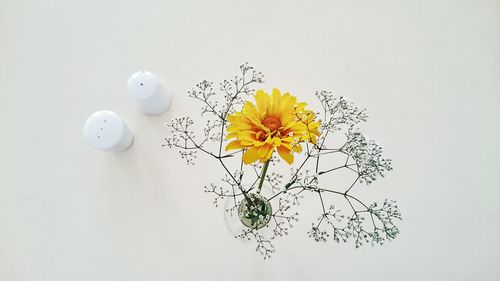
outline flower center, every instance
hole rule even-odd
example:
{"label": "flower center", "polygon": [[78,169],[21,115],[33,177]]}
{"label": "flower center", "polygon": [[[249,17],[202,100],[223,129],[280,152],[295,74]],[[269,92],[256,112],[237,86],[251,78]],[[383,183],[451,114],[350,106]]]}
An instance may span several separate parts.
{"label": "flower center", "polygon": [[279,118],[271,116],[266,116],[262,122],[262,123],[265,127],[269,128],[271,132],[275,131],[281,127],[281,122]]}

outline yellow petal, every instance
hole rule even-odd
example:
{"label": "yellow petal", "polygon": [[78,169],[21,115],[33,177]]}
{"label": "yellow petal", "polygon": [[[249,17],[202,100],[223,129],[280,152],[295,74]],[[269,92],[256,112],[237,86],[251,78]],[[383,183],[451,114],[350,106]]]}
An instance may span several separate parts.
{"label": "yellow petal", "polygon": [[256,133],[252,131],[239,131],[235,134],[237,134],[237,138],[240,140],[246,140],[251,141],[256,140]]}
{"label": "yellow petal", "polygon": [[296,98],[288,93],[287,93],[281,97],[281,102],[279,106],[279,113],[278,111],[281,120],[286,122],[291,121],[295,119],[294,112],[295,109],[294,106],[296,103]]}
{"label": "yellow petal", "polygon": [[237,137],[237,133],[233,132],[229,133],[228,133],[226,137],[226,139],[236,138]]}
{"label": "yellow petal", "polygon": [[257,151],[257,148],[253,147],[252,147],[249,149],[243,154],[242,159],[245,164],[250,164],[260,159],[259,158]]}
{"label": "yellow petal", "polygon": [[274,148],[273,147],[267,144],[265,145],[264,145],[260,147],[259,146],[257,153],[258,151],[259,158],[263,159],[264,157],[265,159],[268,154],[270,149]]}
{"label": "yellow petal", "polygon": [[259,141],[254,141],[250,144],[258,148],[259,147],[263,146],[264,144],[265,146],[265,142]]}
{"label": "yellow petal", "polygon": [[261,116],[255,107],[254,104],[248,101],[244,103],[243,110],[243,115],[248,118],[259,119],[261,118]]}
{"label": "yellow petal", "polygon": [[235,140],[233,141],[228,144],[227,145],[225,149],[227,151],[235,149],[240,149],[244,148],[240,143],[240,141],[239,140]]}
{"label": "yellow petal", "polygon": [[282,159],[284,159],[288,164],[292,164],[294,160],[294,156],[289,150],[282,146],[281,146],[277,148],[278,152]]}
{"label": "yellow petal", "polygon": [[269,161],[269,160],[271,157],[274,151],[274,147],[271,147],[271,149],[269,149],[267,153],[262,160],[262,157],[261,160],[262,162],[266,162]]}
{"label": "yellow petal", "polygon": [[270,98],[268,94],[267,94],[262,90],[258,90],[255,95],[256,105],[257,103],[257,108],[260,113],[265,114],[267,111],[269,106],[270,100]]}
{"label": "yellow petal", "polygon": [[240,139],[240,144],[244,146],[250,146],[255,145],[255,142],[257,141],[249,140],[242,139],[241,141]]}
{"label": "yellow petal", "polygon": [[271,144],[272,143],[272,139],[271,135],[268,135],[265,141],[266,144]]}
{"label": "yellow petal", "polygon": [[286,142],[290,143],[294,141],[296,137],[294,136],[289,136],[291,137],[282,138],[281,140],[282,142]]}
{"label": "yellow petal", "polygon": [[295,117],[292,121],[286,122],[288,123],[284,126],[283,130],[286,130],[291,128],[297,125],[297,122],[294,121]]}
{"label": "yellow petal", "polygon": [[302,146],[300,144],[296,144],[293,148],[293,151],[298,153],[302,152]]}
{"label": "yellow petal", "polygon": [[285,147],[286,149],[291,150],[293,149],[291,145],[289,144],[291,143],[281,142],[281,146]]}
{"label": "yellow petal", "polygon": [[279,90],[275,88],[274,88],[272,92],[269,111],[268,110],[268,115],[274,116],[278,116],[281,103],[281,94]]}
{"label": "yellow petal", "polygon": [[311,143],[316,144],[317,143],[317,139],[316,135],[311,135],[310,143],[311,141]]}
{"label": "yellow petal", "polygon": [[272,141],[272,145],[276,147],[281,146],[282,143],[280,138],[278,137],[274,137]]}

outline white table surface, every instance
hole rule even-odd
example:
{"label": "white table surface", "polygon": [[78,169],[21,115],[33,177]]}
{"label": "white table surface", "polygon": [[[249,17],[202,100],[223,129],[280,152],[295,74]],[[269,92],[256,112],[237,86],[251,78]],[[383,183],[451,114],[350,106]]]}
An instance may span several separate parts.
{"label": "white table surface", "polygon": [[[58,1],[0,0],[0,281],[211,280],[500,280],[500,10],[498,1],[261,1]],[[385,245],[355,250],[352,244],[315,243],[305,233],[314,217],[303,217],[290,236],[276,242],[277,253],[267,262],[254,252],[253,246],[233,239],[225,227],[221,209],[213,208],[210,197],[202,192],[202,186],[223,173],[204,157],[196,167],[185,167],[175,151],[161,148],[162,140],[168,133],[162,125],[172,117],[191,114],[197,119],[199,106],[188,99],[186,91],[203,78],[219,80],[231,77],[245,60],[266,74],[266,87],[287,89],[304,100],[312,100],[314,90],[330,89],[367,108],[371,117],[363,131],[383,144],[386,154],[394,159],[395,171],[366,189],[368,196],[397,199],[404,215],[399,238]],[[133,147],[125,153],[113,154],[94,150],[83,144],[82,125],[88,115],[100,109],[111,109],[126,119],[136,138]],[[126,81],[131,73],[144,68],[158,75],[175,95],[171,109],[159,117],[148,117],[137,111],[126,93]]]}

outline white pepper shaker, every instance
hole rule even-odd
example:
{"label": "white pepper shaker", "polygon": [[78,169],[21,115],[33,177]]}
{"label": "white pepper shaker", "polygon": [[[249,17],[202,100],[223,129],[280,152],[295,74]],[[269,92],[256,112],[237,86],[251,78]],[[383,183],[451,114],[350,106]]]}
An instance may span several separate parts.
{"label": "white pepper shaker", "polygon": [[84,125],[83,130],[84,141],[91,147],[101,150],[115,152],[126,151],[131,145],[133,141],[133,136],[130,130],[122,118],[117,114],[111,111],[104,110],[96,112],[89,116]]}
{"label": "white pepper shaker", "polygon": [[132,74],[128,81],[128,92],[135,102],[138,109],[142,112],[149,115],[158,115],[162,113],[170,106],[172,98],[170,94],[155,75],[147,71],[143,70],[144,71],[139,71]]}

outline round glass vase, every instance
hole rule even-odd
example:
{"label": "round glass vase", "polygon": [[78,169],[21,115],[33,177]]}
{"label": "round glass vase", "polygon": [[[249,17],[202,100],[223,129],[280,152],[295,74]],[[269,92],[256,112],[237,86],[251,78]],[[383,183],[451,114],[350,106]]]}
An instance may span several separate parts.
{"label": "round glass vase", "polygon": [[[253,226],[252,227],[251,218],[246,213],[249,207],[245,197],[241,194],[236,197],[226,197],[224,204],[224,220],[230,234],[234,237],[238,238],[242,241],[246,242],[249,239],[239,236],[253,229],[266,237],[271,237],[274,229],[274,220],[272,214],[272,203],[267,199],[273,196],[271,189],[264,186],[261,193],[259,194],[248,192],[247,196],[261,202],[265,202],[266,208],[262,210],[261,214],[268,212],[269,216],[263,215],[263,217],[258,217]],[[246,205],[247,209],[244,209]]]}
{"label": "round glass vase", "polygon": [[272,207],[269,201],[263,196],[259,194],[249,193],[246,198],[241,201],[238,208],[238,216],[240,220],[243,225],[249,228],[255,229],[259,229],[267,225],[271,219],[272,213]]}

